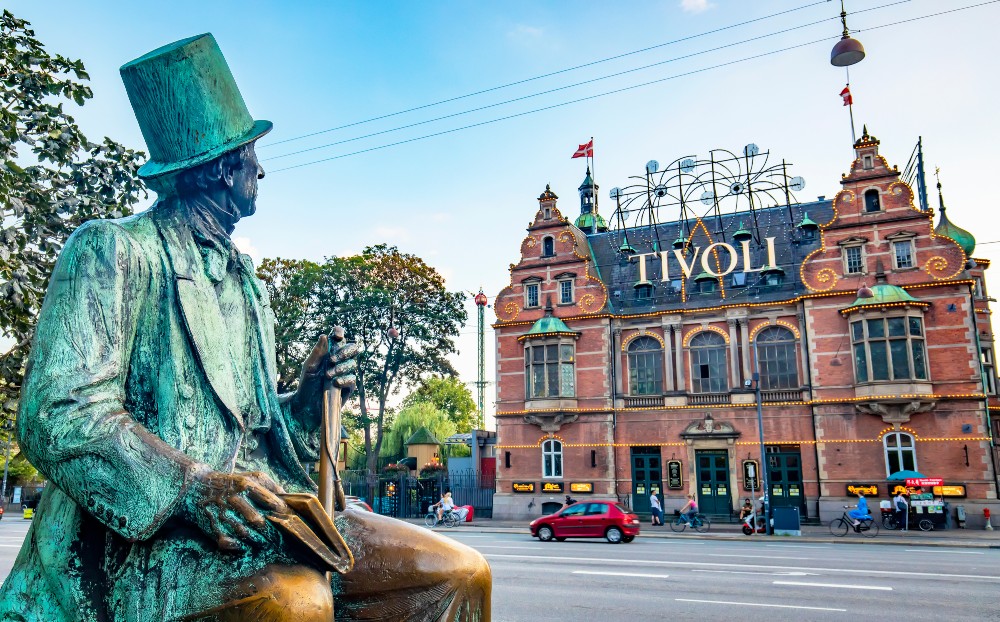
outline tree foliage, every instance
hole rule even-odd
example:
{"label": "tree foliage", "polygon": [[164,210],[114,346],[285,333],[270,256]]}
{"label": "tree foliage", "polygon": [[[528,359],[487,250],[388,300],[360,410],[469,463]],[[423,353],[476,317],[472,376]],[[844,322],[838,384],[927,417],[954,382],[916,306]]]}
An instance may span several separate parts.
{"label": "tree foliage", "polygon": [[266,258],[257,269],[257,275],[263,282],[269,295],[271,308],[275,315],[275,336],[277,367],[277,387],[279,393],[290,392],[295,388],[302,364],[324,327],[318,325],[317,308],[317,296],[321,273],[320,265],[304,260],[274,259]]}
{"label": "tree foliage", "polygon": [[385,437],[381,450],[381,456],[398,459],[405,457],[406,452],[405,443],[420,427],[425,427],[441,442],[456,432],[455,424],[444,411],[436,408],[434,404],[427,402],[415,402],[403,407],[396,416],[390,427],[385,432]]}
{"label": "tree foliage", "polygon": [[425,402],[432,404],[439,410],[445,413],[451,421],[455,424],[456,432],[463,433],[471,431],[476,425],[478,421],[478,410],[470,390],[459,378],[452,376],[432,376],[422,379],[417,387],[404,401],[404,406]]}
{"label": "tree foliage", "polygon": [[0,332],[14,343],[0,358],[0,414],[7,417],[14,413],[36,320],[57,255],[71,232],[87,219],[125,216],[146,192],[136,173],[145,156],[106,138],[100,144],[89,141],[63,106],[71,102],[81,105],[94,94],[85,83],[89,78],[82,62],[48,52],[25,21],[5,10],[0,17],[0,211]]}

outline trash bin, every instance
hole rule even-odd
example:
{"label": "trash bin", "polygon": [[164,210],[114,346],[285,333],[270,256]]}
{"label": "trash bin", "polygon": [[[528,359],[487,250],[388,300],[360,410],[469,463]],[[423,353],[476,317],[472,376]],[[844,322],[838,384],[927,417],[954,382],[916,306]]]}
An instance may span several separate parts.
{"label": "trash bin", "polygon": [[773,531],[774,535],[783,535],[802,536],[801,532],[800,511],[798,507],[775,507],[773,510]]}

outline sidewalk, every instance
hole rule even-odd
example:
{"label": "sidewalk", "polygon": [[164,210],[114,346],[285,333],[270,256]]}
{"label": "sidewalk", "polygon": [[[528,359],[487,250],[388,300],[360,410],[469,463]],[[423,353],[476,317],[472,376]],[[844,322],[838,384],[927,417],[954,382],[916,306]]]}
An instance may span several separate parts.
{"label": "sidewalk", "polygon": [[[868,538],[852,532],[844,537],[836,537],[831,534],[828,525],[806,525],[801,528],[802,536],[768,536],[761,534],[749,536],[744,535],[739,524],[713,523],[708,533],[699,534],[690,530],[680,533],[672,532],[669,525],[654,527],[644,521],[639,537],[668,539],[677,538],[719,540],[747,540],[764,538],[773,541],[792,542],[943,547],[1000,549],[1000,529],[994,531],[961,529],[954,529],[925,532],[917,531],[890,531],[882,529],[876,537]],[[442,532],[455,532],[529,534],[528,521],[508,521],[485,519],[477,519],[471,523],[464,523],[452,529],[441,526],[433,529]],[[411,523],[423,525],[423,519],[405,519]]]}

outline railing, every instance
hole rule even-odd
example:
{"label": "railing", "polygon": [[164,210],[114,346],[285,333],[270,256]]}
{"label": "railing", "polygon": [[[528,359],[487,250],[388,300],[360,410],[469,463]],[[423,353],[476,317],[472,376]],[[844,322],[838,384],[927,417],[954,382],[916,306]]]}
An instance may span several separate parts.
{"label": "railing", "polygon": [[347,470],[340,472],[346,495],[357,496],[368,502],[376,513],[401,518],[421,517],[426,511],[427,506],[438,501],[443,490],[451,490],[457,505],[473,505],[477,517],[492,517],[493,497],[495,490],[495,472],[469,469],[449,473],[444,472],[428,477],[417,477],[406,472],[371,473],[366,470]]}
{"label": "railing", "polygon": [[624,396],[624,403],[626,407],[654,407],[658,408],[664,406],[664,401],[663,397],[658,395],[650,396]]}
{"label": "railing", "polygon": [[731,395],[728,393],[696,393],[688,394],[688,405],[706,405],[727,404],[731,403]]}
{"label": "railing", "polygon": [[761,396],[762,402],[766,403],[777,402],[797,402],[802,401],[802,395],[800,390],[775,390],[773,391],[762,391]]}

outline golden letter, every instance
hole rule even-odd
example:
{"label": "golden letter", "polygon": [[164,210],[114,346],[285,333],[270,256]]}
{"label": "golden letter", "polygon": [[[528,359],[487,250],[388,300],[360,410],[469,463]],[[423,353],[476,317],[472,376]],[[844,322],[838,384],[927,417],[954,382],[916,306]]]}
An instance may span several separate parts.
{"label": "golden letter", "polygon": [[[734,270],[737,262],[737,256],[735,248],[726,243],[714,243],[707,247],[702,257],[702,265],[705,272],[714,277],[718,277],[726,275]],[[709,266],[709,261],[711,254],[715,247],[723,247],[729,252],[729,266],[721,272],[717,273],[712,270]]]}
{"label": "golden letter", "polygon": [[695,247],[693,257],[690,265],[685,262],[681,249],[676,249],[673,251],[676,258],[681,267],[682,271],[686,278],[690,278],[693,270],[694,265],[696,265],[698,255],[700,251],[700,247]]}

